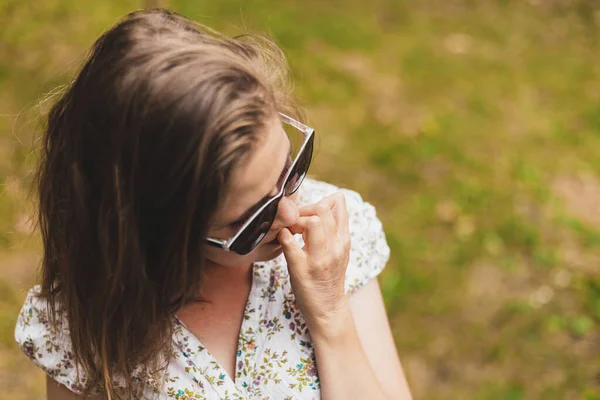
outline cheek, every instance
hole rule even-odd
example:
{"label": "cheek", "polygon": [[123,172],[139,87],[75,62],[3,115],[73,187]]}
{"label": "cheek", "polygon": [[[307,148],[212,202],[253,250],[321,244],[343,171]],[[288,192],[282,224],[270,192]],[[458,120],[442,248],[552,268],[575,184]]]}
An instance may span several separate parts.
{"label": "cheek", "polygon": [[297,200],[299,195],[299,191],[298,189],[295,193],[288,197],[292,200],[297,204]]}
{"label": "cheek", "polygon": [[253,261],[246,261],[252,258],[252,253],[243,256],[233,252],[227,252],[223,250],[210,246],[205,246],[204,250],[205,258],[209,261],[220,265],[229,266],[243,265],[247,263]]}

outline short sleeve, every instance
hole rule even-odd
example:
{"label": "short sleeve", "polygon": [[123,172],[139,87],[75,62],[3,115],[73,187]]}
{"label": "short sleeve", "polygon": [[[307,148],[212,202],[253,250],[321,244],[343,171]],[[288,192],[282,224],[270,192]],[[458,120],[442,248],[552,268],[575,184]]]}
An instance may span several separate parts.
{"label": "short sleeve", "polygon": [[39,296],[40,288],[37,284],[28,293],[27,297],[18,317],[15,332],[15,339],[21,349],[35,364],[41,368],[52,378],[59,383],[65,386],[74,393],[81,394],[85,388],[86,378],[82,370],[75,365],[69,334],[64,317],[60,328],[50,324],[47,302]]}
{"label": "short sleeve", "polygon": [[351,247],[349,263],[347,267],[345,282],[345,290],[347,294],[353,293],[373,279],[383,270],[390,256],[390,252],[381,221],[377,217],[375,208],[367,202],[355,191],[340,188],[324,182],[311,179],[306,179],[301,189],[298,201],[299,205],[316,203],[324,197],[340,192],[344,194],[349,217],[349,228],[351,235]]}
{"label": "short sleeve", "polygon": [[377,217],[375,208],[369,203],[364,201],[358,193],[350,190],[342,189],[340,191],[344,194],[349,215],[349,228],[351,236],[351,247],[349,263],[347,268],[345,282],[345,290],[347,294],[352,293],[364,286],[382,272],[390,258],[390,251],[381,222]]}

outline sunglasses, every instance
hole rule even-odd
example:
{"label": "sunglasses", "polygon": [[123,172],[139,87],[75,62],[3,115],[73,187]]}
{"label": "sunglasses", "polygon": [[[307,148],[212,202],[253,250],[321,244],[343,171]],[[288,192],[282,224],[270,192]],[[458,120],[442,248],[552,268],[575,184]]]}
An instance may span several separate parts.
{"label": "sunglasses", "polygon": [[228,239],[206,238],[207,243],[213,246],[242,255],[248,254],[262,241],[270,229],[277,213],[279,203],[283,196],[289,196],[295,193],[302,183],[306,175],[312,159],[315,130],[284,114],[279,113],[283,122],[293,127],[304,135],[304,140],[293,162],[289,168],[282,186],[278,194],[266,201],[241,227],[234,236]]}

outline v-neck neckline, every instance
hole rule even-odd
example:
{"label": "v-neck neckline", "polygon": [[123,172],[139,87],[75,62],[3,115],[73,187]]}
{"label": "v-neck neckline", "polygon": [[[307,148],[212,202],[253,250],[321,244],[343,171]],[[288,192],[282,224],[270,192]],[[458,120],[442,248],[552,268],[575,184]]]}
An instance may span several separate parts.
{"label": "v-neck neckline", "polygon": [[[253,357],[244,357],[249,351],[253,352],[257,349],[256,342],[256,334],[259,328],[258,321],[254,321],[258,315],[255,310],[254,298],[257,298],[256,292],[260,283],[261,277],[260,271],[268,262],[256,262],[252,264],[252,279],[249,293],[245,303],[242,321],[238,335],[235,361],[234,376],[230,376],[222,365],[182,321],[174,314],[175,322],[181,326],[184,335],[183,342],[188,342],[188,348],[181,348],[181,342],[176,341],[176,345],[181,349],[185,357],[189,359],[213,386],[218,393],[222,394],[223,389],[239,391],[238,380],[242,374],[240,370],[246,367],[251,371],[256,361]],[[207,375],[209,365],[218,373],[218,379]],[[240,385],[244,388],[252,386],[252,382],[243,381]],[[198,353],[192,353],[191,348],[198,348]],[[198,365],[198,361],[202,362],[207,365]]]}

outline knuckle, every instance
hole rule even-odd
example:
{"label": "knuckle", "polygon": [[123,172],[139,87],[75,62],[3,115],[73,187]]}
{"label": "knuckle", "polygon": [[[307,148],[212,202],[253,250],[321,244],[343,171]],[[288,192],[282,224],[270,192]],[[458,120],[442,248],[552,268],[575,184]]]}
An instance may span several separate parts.
{"label": "knuckle", "polygon": [[347,210],[346,199],[345,195],[343,193],[339,192],[335,194],[335,201],[337,206],[346,211]]}
{"label": "knuckle", "polygon": [[320,259],[317,259],[312,262],[314,269],[311,271],[315,274],[320,274],[324,273],[327,267],[327,264]]}
{"label": "knuckle", "polygon": [[310,227],[314,227],[319,225],[321,221],[319,217],[317,216],[310,216],[308,219],[308,224]]}
{"label": "knuckle", "polygon": [[335,193],[337,194],[334,194],[335,199],[341,203],[345,203],[345,197],[343,193],[339,192]]}
{"label": "knuckle", "polygon": [[321,268],[322,261],[321,257],[317,257],[313,254],[310,254],[306,257],[308,257],[308,261],[312,267],[317,269],[318,270],[322,269]]}
{"label": "knuckle", "polygon": [[320,215],[325,214],[329,211],[329,207],[326,205],[322,203],[318,203],[316,206],[316,213]]}
{"label": "knuckle", "polygon": [[335,248],[330,251],[330,257],[329,255],[330,260],[328,260],[332,263],[334,263],[342,258],[343,253],[342,249],[338,246],[335,247]]}

